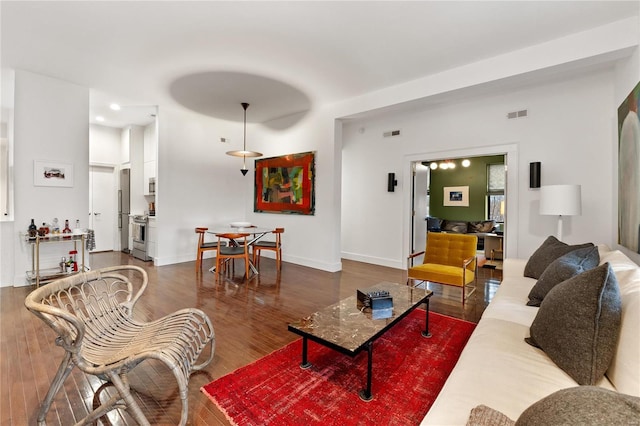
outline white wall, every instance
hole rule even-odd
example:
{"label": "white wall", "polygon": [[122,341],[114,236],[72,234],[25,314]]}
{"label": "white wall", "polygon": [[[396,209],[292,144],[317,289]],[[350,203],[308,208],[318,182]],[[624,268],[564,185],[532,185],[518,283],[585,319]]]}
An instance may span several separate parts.
{"label": "white wall", "polygon": [[[251,194],[248,190],[254,168],[248,164],[251,172],[244,177],[240,174],[241,158],[228,156],[224,153],[242,146],[242,123],[218,120],[188,111],[162,107],[162,115],[158,121],[158,168],[156,200],[158,208],[156,215],[158,235],[155,265],[162,265],[195,260],[197,239],[195,227],[200,226],[211,227],[216,224],[225,224],[246,218],[245,205]],[[230,138],[232,144],[219,143],[220,137]],[[254,136],[248,125],[247,134],[248,140]],[[248,142],[248,146],[255,148]]]}
{"label": "white wall", "polygon": [[[336,104],[335,115],[344,119],[345,128],[343,180],[346,186],[343,201],[359,194],[370,201],[368,206],[357,205],[356,209],[374,211],[375,222],[360,215],[349,217],[355,206],[344,207],[342,232],[350,233],[342,238],[345,257],[368,259],[373,263],[404,267],[410,239],[410,191],[408,167],[411,161],[447,156],[480,155],[509,152],[508,213],[507,256],[528,256],[543,238],[553,218],[536,219],[538,193],[530,194],[526,184],[527,162],[543,161],[543,183],[560,183],[564,179],[580,179],[590,192],[583,200],[583,211],[596,207],[596,211],[605,215],[583,214],[566,236],[569,241],[579,235],[590,235],[594,240],[611,244],[615,234],[608,226],[614,218],[613,200],[610,194],[615,174],[611,168],[614,152],[612,133],[616,79],[609,70],[616,60],[637,54],[639,33],[638,18],[634,17],[468,65],[371,93]],[[575,156],[570,147],[579,147],[566,142],[581,138],[583,146],[600,149],[596,158],[603,161],[594,168],[596,157],[570,171],[579,173],[565,177],[565,169]],[[384,130],[403,129],[403,139],[393,148],[368,141],[367,150],[349,146],[349,142],[372,134],[375,140]],[[494,118],[522,108],[530,108],[534,114],[524,123],[512,124],[511,129]],[[383,179],[389,171],[403,172],[398,188],[402,196],[384,193]],[[371,192],[348,187],[357,178],[373,188]],[[360,135],[358,130],[364,117],[369,117],[373,126]],[[608,223],[603,227],[589,228],[588,233],[580,233],[586,226],[585,218],[594,223]],[[495,94],[521,92],[530,98],[528,104],[519,98]],[[588,119],[558,106],[571,107],[575,105],[580,113],[586,109]],[[603,206],[594,193],[604,193],[608,202]],[[567,90],[574,100],[566,101],[558,89]],[[368,168],[361,166],[357,159],[374,165]],[[600,102],[584,108],[582,102]],[[405,158],[393,154],[394,149],[400,151]],[[591,79],[595,85],[592,89],[586,82]],[[571,77],[562,83],[562,75]],[[538,121],[537,109],[543,111]],[[539,127],[528,128],[535,121]],[[384,161],[385,168],[377,168]],[[575,85],[569,80],[576,77]],[[349,156],[354,160],[347,165]]]}
{"label": "white wall", "polygon": [[[31,269],[30,246],[19,236],[25,233],[32,217],[36,223],[49,222],[56,216],[61,222],[86,217],[88,211],[89,149],[89,92],[87,88],[25,71],[17,71],[15,81],[15,113],[14,117],[15,139],[14,153],[15,171],[15,217],[14,228],[9,234],[13,242],[15,259],[13,265],[13,282],[3,282],[2,285],[25,285],[25,271]],[[74,187],[48,187],[34,186],[34,160],[57,161],[74,164]],[[60,253],[54,243],[43,248],[43,264],[67,253]],[[5,265],[3,256],[3,270]]]}
{"label": "white wall", "polygon": [[[242,124],[214,119],[190,112],[163,108],[159,123],[157,215],[158,231],[158,257],[155,263],[159,265],[194,260],[195,254],[196,236],[193,229],[197,226],[212,226],[238,220],[247,220],[263,227],[285,227],[283,256],[284,260],[335,272],[341,268],[339,253],[339,192],[334,188],[340,177],[335,175],[336,160],[335,156],[333,118],[328,110],[312,111],[299,121],[297,117],[279,119],[264,126],[247,125],[247,147],[264,153],[264,158],[298,152],[317,151],[316,168],[320,177],[316,182],[316,214],[312,216],[253,213],[254,179],[254,159],[247,159],[249,173],[244,177],[240,172],[242,159],[225,155],[226,151],[238,149],[242,146]],[[220,143],[220,137],[228,138],[231,142],[226,144]]]}
{"label": "white wall", "polygon": [[[352,121],[344,125],[343,174],[343,252],[376,263],[403,266],[408,247],[404,247],[403,232],[404,216],[410,206],[403,206],[411,182],[400,182],[396,193],[386,193],[386,172],[402,172],[410,166],[406,158],[438,159],[447,151],[469,152],[484,147],[515,143],[518,151],[517,198],[508,200],[508,224],[518,219],[516,228],[509,225],[507,236],[517,234],[518,240],[512,240],[515,247],[507,247],[511,256],[525,257],[531,254],[548,235],[555,233],[556,218],[538,215],[539,190],[528,189],[528,162],[542,161],[542,184],[578,183],[583,186],[583,216],[565,218],[565,241],[572,243],[591,241],[612,244],[613,237],[608,227],[594,224],[610,223],[616,217],[611,208],[611,185],[615,176],[610,167],[614,151],[610,136],[613,117],[613,70],[579,76],[575,75],[554,83],[537,85],[490,96],[484,96],[412,112],[386,116],[378,119]],[[523,109],[530,110],[527,119],[506,120],[506,112]],[[392,129],[403,129],[400,138],[382,138],[382,132]],[[511,167],[507,173],[515,173]]]}
{"label": "white wall", "polygon": [[246,205],[247,217],[251,222],[270,227],[284,227],[283,242],[283,260],[332,272],[341,270],[340,247],[340,175],[341,151],[339,143],[335,145],[334,118],[332,108],[321,108],[310,112],[302,118],[295,116],[273,121],[258,129],[257,143],[251,146],[263,153],[265,158],[288,154],[315,151],[315,215],[295,215],[264,213],[253,213],[253,182],[247,182],[246,191],[251,195]]}

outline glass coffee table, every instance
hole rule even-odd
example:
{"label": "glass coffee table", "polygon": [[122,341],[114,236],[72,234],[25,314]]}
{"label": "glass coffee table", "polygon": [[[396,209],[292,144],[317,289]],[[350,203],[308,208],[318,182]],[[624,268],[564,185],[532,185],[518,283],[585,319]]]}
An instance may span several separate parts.
{"label": "glass coffee table", "polygon": [[432,291],[390,282],[382,282],[371,287],[358,290],[366,293],[380,291],[387,291],[393,299],[393,310],[389,318],[374,319],[370,308],[363,310],[358,307],[357,298],[355,294],[294,323],[288,324],[288,330],[302,336],[302,362],[300,367],[305,369],[311,366],[307,358],[307,349],[308,339],[352,357],[366,349],[368,353],[367,376],[366,388],[359,392],[359,397],[365,401],[370,401],[373,397],[371,387],[373,342],[396,324],[422,303],[426,303],[425,329],[421,332],[423,337],[430,337],[429,328],[429,298],[433,295]]}

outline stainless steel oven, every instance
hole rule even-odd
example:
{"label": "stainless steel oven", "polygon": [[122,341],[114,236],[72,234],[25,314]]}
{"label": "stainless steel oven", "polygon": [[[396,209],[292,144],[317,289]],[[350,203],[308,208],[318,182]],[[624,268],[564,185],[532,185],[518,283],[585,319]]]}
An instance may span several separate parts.
{"label": "stainless steel oven", "polygon": [[148,216],[144,215],[137,215],[133,217],[132,238],[133,236],[133,247],[131,252],[133,256],[144,261],[148,261],[152,259],[147,255],[148,247],[147,235],[148,227]]}

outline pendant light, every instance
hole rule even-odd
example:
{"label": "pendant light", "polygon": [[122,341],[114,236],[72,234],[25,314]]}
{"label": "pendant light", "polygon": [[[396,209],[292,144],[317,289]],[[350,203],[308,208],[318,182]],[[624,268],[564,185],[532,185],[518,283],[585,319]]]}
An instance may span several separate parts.
{"label": "pendant light", "polygon": [[247,174],[248,170],[246,166],[246,157],[261,157],[263,154],[259,152],[251,151],[246,150],[246,111],[249,106],[248,103],[243,102],[241,104],[244,110],[244,135],[243,150],[233,151],[229,151],[225,153],[228,155],[238,157],[243,157],[243,166],[241,170],[243,176]]}

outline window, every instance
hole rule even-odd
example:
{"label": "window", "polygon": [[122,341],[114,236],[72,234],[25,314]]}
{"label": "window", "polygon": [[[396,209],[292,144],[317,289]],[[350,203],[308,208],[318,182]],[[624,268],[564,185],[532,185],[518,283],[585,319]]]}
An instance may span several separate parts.
{"label": "window", "polygon": [[499,223],[504,222],[505,181],[505,164],[489,164],[487,167],[487,216],[488,220],[493,220]]}

